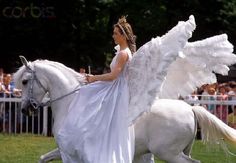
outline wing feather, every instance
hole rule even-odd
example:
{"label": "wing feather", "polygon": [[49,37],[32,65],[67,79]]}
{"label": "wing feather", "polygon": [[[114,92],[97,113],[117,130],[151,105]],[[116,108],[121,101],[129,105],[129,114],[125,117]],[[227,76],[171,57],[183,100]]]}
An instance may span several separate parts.
{"label": "wing feather", "polygon": [[196,27],[194,17],[190,15],[189,20],[185,21],[181,21],[173,28],[163,36],[154,38],[150,41],[145,44],[135,53],[133,58],[130,63],[129,68],[129,90],[130,94],[129,113],[129,121],[132,122],[142,113],[149,110],[153,102],[156,98],[157,93],[160,92],[162,84],[166,77],[169,65],[179,56],[181,50],[182,51],[186,44],[188,39],[192,36],[192,33]]}
{"label": "wing feather", "polygon": [[221,34],[223,35],[218,35],[198,41],[187,43],[183,50],[184,58],[179,58],[171,64],[167,73],[166,80],[163,82],[162,91],[158,94],[159,98],[178,98],[179,95],[184,96],[188,95],[194,91],[198,87],[204,84],[208,84],[217,82],[215,73],[223,75],[228,75],[229,66],[236,63],[236,56],[233,52],[233,45],[229,42],[226,34]]}

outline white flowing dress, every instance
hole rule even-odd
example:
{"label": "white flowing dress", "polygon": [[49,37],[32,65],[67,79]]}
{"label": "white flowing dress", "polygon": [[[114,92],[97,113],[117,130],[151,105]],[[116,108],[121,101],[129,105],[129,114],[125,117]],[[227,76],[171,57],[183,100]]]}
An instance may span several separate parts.
{"label": "white flowing dress", "polygon": [[[70,163],[74,162],[79,163],[132,163],[133,153],[133,137],[130,135],[128,123],[128,111],[129,99],[128,78],[127,74],[128,65],[132,57],[130,49],[128,48],[123,50],[128,54],[129,58],[122,71],[116,79],[112,81],[99,81],[83,86],[76,94],[69,108],[69,112],[57,136],[56,137],[61,154],[64,163]],[[120,53],[118,45],[116,48],[117,51],[110,65],[111,69],[115,66],[117,57]]]}

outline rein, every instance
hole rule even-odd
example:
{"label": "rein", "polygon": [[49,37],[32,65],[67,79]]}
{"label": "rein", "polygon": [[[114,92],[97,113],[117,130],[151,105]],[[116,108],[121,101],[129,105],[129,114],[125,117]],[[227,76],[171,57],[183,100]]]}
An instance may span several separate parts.
{"label": "rein", "polygon": [[42,102],[43,106],[48,106],[52,103],[61,99],[63,99],[63,98],[72,94],[81,89],[77,87],[79,87],[79,85],[77,85],[74,90],[66,94],[56,98],[52,100],[48,100],[47,102],[43,103]]}

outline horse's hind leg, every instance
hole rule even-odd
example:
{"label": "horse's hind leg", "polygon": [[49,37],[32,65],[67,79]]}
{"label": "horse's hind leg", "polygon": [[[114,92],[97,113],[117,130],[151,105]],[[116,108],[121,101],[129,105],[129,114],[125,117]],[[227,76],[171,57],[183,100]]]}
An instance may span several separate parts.
{"label": "horse's hind leg", "polygon": [[149,153],[147,154],[142,155],[138,156],[135,156],[133,162],[134,163],[156,163],[154,162],[154,158],[153,154]]}
{"label": "horse's hind leg", "polygon": [[60,152],[58,148],[55,149],[45,154],[40,157],[39,163],[46,163],[53,160],[57,160],[58,158],[58,160],[62,158],[61,157]]}
{"label": "horse's hind leg", "polygon": [[142,156],[143,155],[138,155],[140,156],[135,156],[132,163],[143,163]]}
{"label": "horse's hind leg", "polygon": [[170,158],[168,158],[165,160],[169,163],[200,163],[200,161],[199,160],[195,160],[189,157],[183,153],[179,153],[181,154],[174,156]]}
{"label": "horse's hind leg", "polygon": [[184,149],[183,153],[184,151],[184,154],[190,157],[191,151],[192,151],[192,147],[194,143],[194,139],[192,142],[188,144],[188,146]]}
{"label": "horse's hind leg", "polygon": [[195,114],[194,115],[194,134],[191,141],[183,151],[185,155],[189,156],[190,158],[190,156],[194,142],[195,142],[195,138],[197,134],[197,120]]}

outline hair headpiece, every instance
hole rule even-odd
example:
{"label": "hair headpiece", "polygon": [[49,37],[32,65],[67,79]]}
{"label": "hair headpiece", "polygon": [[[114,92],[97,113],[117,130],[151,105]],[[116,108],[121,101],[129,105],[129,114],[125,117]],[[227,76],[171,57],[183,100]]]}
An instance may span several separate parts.
{"label": "hair headpiece", "polygon": [[118,23],[120,24],[127,23],[126,18],[129,16],[127,15],[125,16],[121,16],[123,17],[119,18]]}
{"label": "hair headpiece", "polygon": [[123,26],[121,26],[128,22],[126,20],[127,14],[126,16],[122,16],[122,17],[118,19],[117,25],[118,25],[122,32],[125,36],[128,41],[129,39],[129,38],[127,34],[126,35],[126,31],[125,31]]}
{"label": "hair headpiece", "polygon": [[126,19],[128,15],[124,16],[121,16],[121,18],[119,18],[117,24],[114,25],[118,26],[122,33],[126,38],[128,42],[129,48],[130,48],[132,53],[134,53],[136,50],[136,37],[133,33],[132,29],[130,25],[127,21]]}

